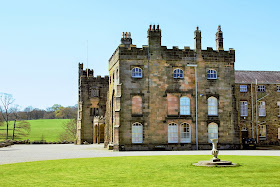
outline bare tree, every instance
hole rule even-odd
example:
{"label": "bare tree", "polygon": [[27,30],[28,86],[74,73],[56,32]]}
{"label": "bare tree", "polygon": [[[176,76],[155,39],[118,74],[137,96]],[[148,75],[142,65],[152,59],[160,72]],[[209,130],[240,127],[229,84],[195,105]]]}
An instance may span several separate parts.
{"label": "bare tree", "polygon": [[25,119],[30,120],[31,120],[31,112],[33,109],[33,107],[31,106],[29,106],[25,108],[24,111],[25,113],[26,111],[27,118]]}
{"label": "bare tree", "polygon": [[10,110],[10,106],[14,101],[14,100],[11,94],[3,93],[1,93],[0,96],[0,103],[1,101],[0,110],[3,118],[6,123],[7,126],[6,139],[8,139],[9,123],[9,116],[11,112]]}
{"label": "bare tree", "polygon": [[13,133],[12,139],[13,141],[15,136],[16,122],[18,118],[19,106],[19,105],[14,105],[11,109],[11,113],[13,116],[14,120]]}

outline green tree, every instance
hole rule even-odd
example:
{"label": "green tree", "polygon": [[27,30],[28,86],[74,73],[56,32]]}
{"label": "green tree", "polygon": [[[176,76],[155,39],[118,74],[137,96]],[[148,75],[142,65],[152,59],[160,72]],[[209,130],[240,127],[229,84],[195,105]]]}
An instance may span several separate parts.
{"label": "green tree", "polygon": [[59,136],[60,141],[73,141],[73,143],[76,137],[76,133],[77,127],[76,128],[77,120],[78,119],[71,119],[70,121],[63,124],[63,128],[64,130]]}
{"label": "green tree", "polygon": [[27,137],[30,133],[31,129],[30,124],[28,121],[21,120],[23,121],[18,121],[16,127],[15,125],[14,135],[16,138],[20,138]]}

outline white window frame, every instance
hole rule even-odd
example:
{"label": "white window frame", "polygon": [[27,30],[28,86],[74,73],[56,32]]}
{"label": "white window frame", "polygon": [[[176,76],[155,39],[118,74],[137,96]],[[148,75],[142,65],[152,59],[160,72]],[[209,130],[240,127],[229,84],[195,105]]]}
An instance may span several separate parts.
{"label": "white window frame", "polygon": [[182,123],[180,129],[180,143],[191,143],[191,125],[187,123]]}
{"label": "white window frame", "polygon": [[266,106],[265,101],[259,101],[259,107],[258,105],[259,110],[258,113],[259,111],[259,116],[266,116]]}
{"label": "white window frame", "polygon": [[247,85],[240,85],[240,92],[247,92]]}
{"label": "white window frame", "polygon": [[132,75],[131,73],[132,78],[142,78],[142,69],[138,67],[136,67],[132,69]]}
{"label": "white window frame", "polygon": [[240,101],[240,116],[244,117],[248,116],[248,102],[246,101]]}
{"label": "white window frame", "polygon": [[174,70],[173,73],[173,78],[176,79],[183,79],[184,77],[184,71],[182,69],[178,68]]}
{"label": "white window frame", "polygon": [[267,136],[267,132],[266,125],[259,125],[259,137],[262,138],[266,138]]}
{"label": "white window frame", "polygon": [[168,126],[168,143],[178,143],[178,125],[175,123],[170,123]]}
{"label": "white window frame", "polygon": [[277,85],[277,92],[280,92],[280,85]]}
{"label": "white window frame", "polygon": [[132,125],[132,143],[143,143],[143,125],[141,123],[137,122],[133,124]]}
{"label": "white window frame", "polygon": [[258,92],[265,92],[265,85],[258,85]]}
{"label": "white window frame", "polygon": [[214,69],[209,69],[207,72],[207,79],[217,79],[217,71]]}
{"label": "white window frame", "polygon": [[180,98],[180,115],[190,115],[190,98],[185,96],[184,96]]}
{"label": "white window frame", "polygon": [[211,122],[208,126],[208,142],[211,143],[212,143],[211,139],[218,139],[218,126],[217,124],[212,122],[212,124]]}
{"label": "white window frame", "polygon": [[218,101],[216,97],[211,96],[211,98],[210,96],[207,100],[208,104],[208,115],[211,116],[218,116]]}

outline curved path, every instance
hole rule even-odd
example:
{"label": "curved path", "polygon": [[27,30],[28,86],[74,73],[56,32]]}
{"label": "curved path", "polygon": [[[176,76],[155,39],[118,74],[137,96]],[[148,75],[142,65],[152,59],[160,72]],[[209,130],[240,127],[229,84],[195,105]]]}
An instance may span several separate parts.
{"label": "curved path", "polygon": [[[44,144],[42,145],[14,145],[10,147],[0,148],[0,165],[4,164],[35,161],[50,160],[62,159],[79,158],[104,157],[129,156],[141,156],[164,155],[210,155],[211,154],[210,150],[188,151],[141,151],[119,152],[114,152],[103,148],[103,144],[85,145],[61,144]],[[237,155],[260,156],[280,156],[280,150],[220,150],[219,155]]]}

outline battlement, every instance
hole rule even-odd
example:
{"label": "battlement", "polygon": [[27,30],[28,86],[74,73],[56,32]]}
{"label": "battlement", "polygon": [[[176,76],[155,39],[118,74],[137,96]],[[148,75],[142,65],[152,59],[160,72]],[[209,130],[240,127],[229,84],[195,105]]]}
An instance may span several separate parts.
{"label": "battlement", "polygon": [[79,77],[83,83],[84,81],[97,82],[108,82],[109,80],[109,76],[105,75],[107,76],[101,77],[103,76],[97,75],[98,76],[94,77],[94,70],[92,69],[85,69],[84,71],[83,67],[83,63],[79,63]]}
{"label": "battlement", "polygon": [[[153,25],[149,25],[147,34],[148,40],[148,45],[143,45],[142,48],[137,48],[137,46],[132,44],[126,45],[128,44],[121,43],[112,55],[109,61],[109,67],[112,67],[118,59],[147,59],[148,52],[152,53],[155,51],[159,52],[164,59],[169,60],[175,60],[186,59],[186,57],[195,58],[198,54],[201,55],[204,60],[209,61],[221,61],[230,62],[235,61],[235,50],[231,48],[227,51],[223,49],[223,35],[220,24],[217,29],[216,38],[216,51],[211,47],[207,47],[206,50],[201,48],[201,31],[198,26],[194,32],[195,46],[194,50],[189,47],[184,47],[184,49],[179,49],[178,46],[173,46],[173,48],[169,49],[165,46],[161,46],[161,30],[157,24],[157,26]],[[128,39],[131,37],[130,33],[123,33],[123,39]]]}

